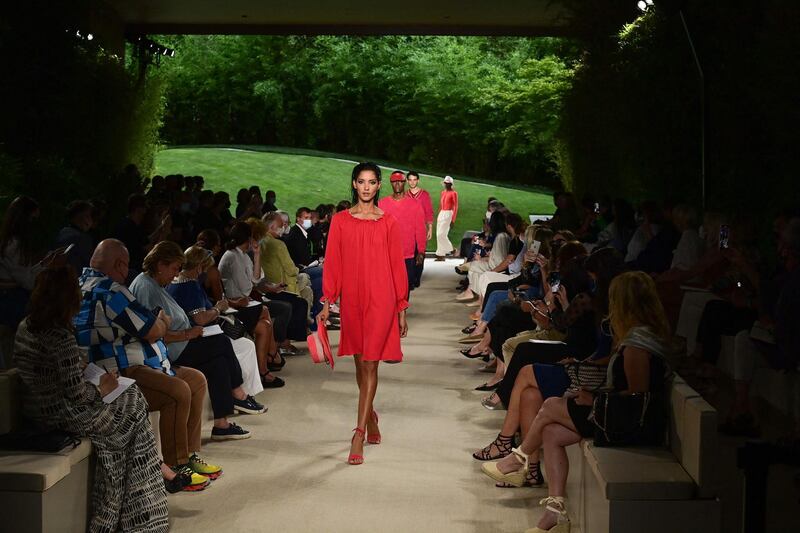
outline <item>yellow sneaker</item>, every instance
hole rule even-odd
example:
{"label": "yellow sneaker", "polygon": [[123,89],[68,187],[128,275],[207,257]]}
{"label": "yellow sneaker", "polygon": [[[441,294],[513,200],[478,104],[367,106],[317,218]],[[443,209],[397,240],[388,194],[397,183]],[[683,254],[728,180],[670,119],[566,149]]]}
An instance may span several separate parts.
{"label": "yellow sneaker", "polygon": [[188,465],[194,472],[203,476],[211,480],[215,480],[222,475],[223,471],[221,467],[216,465],[210,464],[201,458],[197,453],[193,453],[189,459]]}
{"label": "yellow sneaker", "polygon": [[200,491],[205,489],[210,483],[209,478],[193,471],[189,464],[173,467],[173,469],[183,480],[183,491]]}

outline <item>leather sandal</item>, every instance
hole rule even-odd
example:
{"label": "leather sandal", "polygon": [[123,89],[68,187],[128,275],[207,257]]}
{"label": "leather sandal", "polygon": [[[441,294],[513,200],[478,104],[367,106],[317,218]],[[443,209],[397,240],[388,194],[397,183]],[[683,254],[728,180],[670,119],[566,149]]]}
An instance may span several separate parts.
{"label": "leather sandal", "polygon": [[[348,457],[347,462],[351,465],[359,465],[363,464],[364,460],[363,455],[355,454],[350,453]],[[355,437],[360,437],[363,443],[366,432],[362,429],[357,427],[353,429],[354,434],[351,442],[357,438]]]}

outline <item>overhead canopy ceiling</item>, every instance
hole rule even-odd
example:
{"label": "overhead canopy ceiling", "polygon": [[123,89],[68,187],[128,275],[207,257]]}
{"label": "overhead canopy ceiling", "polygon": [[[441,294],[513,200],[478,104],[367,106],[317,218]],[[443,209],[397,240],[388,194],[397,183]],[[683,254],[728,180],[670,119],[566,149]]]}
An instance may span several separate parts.
{"label": "overhead canopy ceiling", "polygon": [[553,0],[349,0],[342,1],[325,0],[105,0],[117,13],[128,33],[160,33],[205,34],[235,33],[290,34],[295,33],[318,34],[441,34],[464,35],[560,35],[566,33],[567,23],[561,1]]}

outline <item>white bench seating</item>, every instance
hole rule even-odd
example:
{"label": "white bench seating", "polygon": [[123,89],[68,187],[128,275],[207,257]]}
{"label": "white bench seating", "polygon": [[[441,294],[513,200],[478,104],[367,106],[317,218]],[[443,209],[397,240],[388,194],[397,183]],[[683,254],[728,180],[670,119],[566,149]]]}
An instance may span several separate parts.
{"label": "white bench seating", "polygon": [[669,448],[637,447],[595,447],[589,439],[568,448],[570,471],[568,482],[568,507],[574,530],[589,533],[691,532],[716,533],[720,527],[720,505],[717,499],[714,472],[717,412],[680,378],[676,376],[670,395],[671,411]]}

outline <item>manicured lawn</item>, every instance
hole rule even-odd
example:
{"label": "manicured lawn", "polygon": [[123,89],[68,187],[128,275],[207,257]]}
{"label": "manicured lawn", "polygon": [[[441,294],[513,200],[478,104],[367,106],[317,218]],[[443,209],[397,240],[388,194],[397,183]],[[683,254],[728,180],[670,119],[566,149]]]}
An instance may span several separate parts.
{"label": "manicured lawn", "polygon": [[[227,191],[235,208],[237,190],[257,184],[264,194],[269,188],[276,192],[278,207],[291,213],[301,206],[313,208],[320,203],[333,203],[350,198],[350,174],[355,163],[332,156],[285,153],[228,148],[197,147],[164,149],[156,157],[156,173],[163,175],[175,173],[204,176],[206,189]],[[464,231],[479,228],[486,209],[486,198],[495,196],[511,210],[525,217],[529,214],[550,214],[554,208],[549,194],[468,180],[456,179],[455,187],[459,194],[459,211],[455,228],[450,232],[451,241],[457,246]],[[434,201],[434,225],[438,206],[438,197],[443,176],[421,174],[421,186],[429,191]],[[395,167],[386,167],[385,183],[381,193],[388,194],[391,190],[388,183],[388,173],[396,168],[407,169],[401,165]],[[434,237],[428,244],[429,251],[435,249],[435,229]]]}

